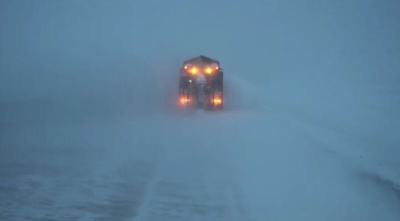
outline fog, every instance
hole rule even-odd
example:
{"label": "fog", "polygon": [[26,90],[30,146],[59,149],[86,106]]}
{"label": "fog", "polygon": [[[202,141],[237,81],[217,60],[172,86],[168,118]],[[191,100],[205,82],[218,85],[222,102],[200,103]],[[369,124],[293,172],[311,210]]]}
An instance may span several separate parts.
{"label": "fog", "polygon": [[223,63],[227,72],[240,76],[267,88],[279,82],[302,79],[310,86],[323,84],[337,87],[343,81],[357,93],[388,86],[384,83],[398,81],[399,33],[397,10],[400,4],[396,1],[387,1],[380,3],[373,1],[354,1],[326,2],[312,1],[305,4],[294,1],[276,1],[230,2],[198,1],[194,2],[180,1],[88,1],[84,3],[77,1],[52,1],[20,2],[2,1],[1,6],[1,65],[2,99],[22,99],[70,96],[94,96],[99,93],[107,95],[119,88],[132,88],[144,80],[165,82],[164,77],[174,75],[182,60],[202,54],[218,59]]}
{"label": "fog", "polygon": [[[305,219],[375,220],[379,217],[389,221],[399,218],[400,116],[400,2],[395,0],[377,1],[368,0],[330,1],[190,1],[176,0],[122,1],[91,0],[85,1],[6,1],[0,1],[0,172],[0,220],[58,219],[87,220],[166,220],[155,202],[163,198],[158,191],[171,191],[164,182],[175,182],[183,186],[205,185],[205,193],[223,201],[197,201],[203,204],[219,202],[230,210],[220,220],[282,220]],[[219,113],[199,112],[182,115],[177,106],[178,71],[183,61],[199,55],[204,55],[220,61],[225,74],[225,109]],[[191,202],[168,207],[184,211],[181,219],[213,218],[215,210],[210,209],[202,214],[185,211]],[[317,205],[319,213],[312,212]]]}

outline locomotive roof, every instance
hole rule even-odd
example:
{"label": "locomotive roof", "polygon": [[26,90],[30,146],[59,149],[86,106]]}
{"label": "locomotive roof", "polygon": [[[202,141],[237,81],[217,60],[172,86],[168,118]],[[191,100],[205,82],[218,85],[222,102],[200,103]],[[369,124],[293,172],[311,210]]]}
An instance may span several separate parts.
{"label": "locomotive roof", "polygon": [[191,63],[218,63],[216,64],[220,65],[220,62],[217,60],[212,59],[208,57],[201,55],[196,57],[195,57],[188,60],[184,61],[184,64]]}

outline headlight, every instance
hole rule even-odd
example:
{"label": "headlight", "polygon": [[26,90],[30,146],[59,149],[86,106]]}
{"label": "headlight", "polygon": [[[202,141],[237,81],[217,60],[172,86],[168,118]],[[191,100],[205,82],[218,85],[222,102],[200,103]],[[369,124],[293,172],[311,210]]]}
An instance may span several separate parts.
{"label": "headlight", "polygon": [[190,69],[190,73],[192,73],[194,75],[198,73],[198,69],[195,67],[194,67]]}
{"label": "headlight", "polygon": [[206,75],[207,74],[211,74],[213,70],[211,69],[213,68],[207,67],[205,70]]}

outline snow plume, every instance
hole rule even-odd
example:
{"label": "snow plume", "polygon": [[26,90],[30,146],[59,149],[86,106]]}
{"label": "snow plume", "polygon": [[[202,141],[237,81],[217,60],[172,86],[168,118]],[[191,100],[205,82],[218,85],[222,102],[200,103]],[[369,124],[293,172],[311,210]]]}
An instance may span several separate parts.
{"label": "snow plume", "polygon": [[[307,5],[295,0],[213,1],[154,0],[150,1],[16,1],[0,1],[0,220],[261,220],[399,220],[400,104],[400,54],[399,1],[307,1]],[[200,111],[187,115],[172,114],[177,100],[178,71],[185,59],[203,55],[219,60],[224,70],[225,110],[216,112]]]}

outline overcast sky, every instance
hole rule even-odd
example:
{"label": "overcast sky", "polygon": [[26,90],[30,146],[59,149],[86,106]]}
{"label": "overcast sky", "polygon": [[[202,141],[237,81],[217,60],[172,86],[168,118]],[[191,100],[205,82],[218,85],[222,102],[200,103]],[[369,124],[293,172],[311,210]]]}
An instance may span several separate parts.
{"label": "overcast sky", "polygon": [[49,94],[68,94],[83,88],[96,90],[121,81],[134,80],[144,73],[151,73],[166,64],[170,65],[171,70],[178,69],[182,60],[202,54],[220,60],[226,72],[241,76],[257,83],[268,82],[293,76],[316,77],[345,77],[356,81],[361,79],[376,80],[384,82],[398,79],[400,67],[400,1],[396,0],[377,1],[373,0],[305,1],[291,0],[286,1],[270,0],[248,1],[228,0],[216,1],[206,0],[198,1],[176,0],[144,0],[128,1],[116,0],[58,1],[2,0],[0,4],[0,99],[35,96],[49,96]]}

